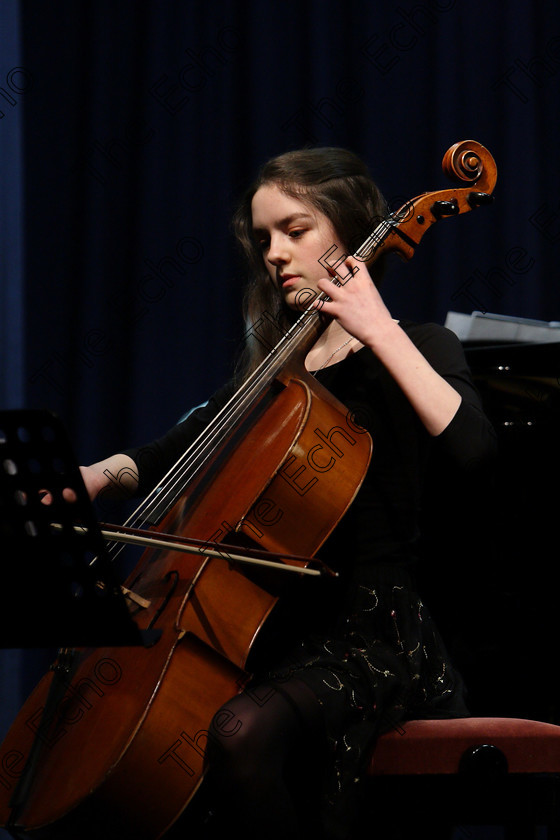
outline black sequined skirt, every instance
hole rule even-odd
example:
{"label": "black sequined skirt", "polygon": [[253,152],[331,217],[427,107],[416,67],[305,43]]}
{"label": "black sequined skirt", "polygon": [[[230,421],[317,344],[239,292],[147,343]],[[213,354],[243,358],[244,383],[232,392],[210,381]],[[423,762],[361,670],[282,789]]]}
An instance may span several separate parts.
{"label": "black sequined skirt", "polygon": [[468,716],[462,679],[451,663],[440,635],[406,570],[378,567],[361,569],[348,586],[344,605],[327,635],[310,635],[295,645],[290,654],[269,676],[279,684],[293,678],[303,681],[316,695],[322,708],[331,757],[329,774],[325,786],[325,824],[329,827],[327,837],[347,837],[348,814],[354,808],[360,785],[361,776],[377,735],[401,726],[406,720],[447,718]]}

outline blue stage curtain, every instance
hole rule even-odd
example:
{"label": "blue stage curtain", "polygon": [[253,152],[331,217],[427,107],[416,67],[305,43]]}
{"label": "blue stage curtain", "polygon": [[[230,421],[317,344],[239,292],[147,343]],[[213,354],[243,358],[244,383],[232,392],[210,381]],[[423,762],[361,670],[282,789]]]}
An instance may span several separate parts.
{"label": "blue stage curtain", "polygon": [[[17,0],[6,0],[0,7],[0,319],[0,380],[1,406],[6,409],[20,407],[25,400],[24,367],[24,355],[23,208],[22,91],[22,82],[26,81],[20,70],[21,63],[19,29],[19,12]],[[0,649],[0,738],[6,730],[21,702],[23,657],[19,651]]]}

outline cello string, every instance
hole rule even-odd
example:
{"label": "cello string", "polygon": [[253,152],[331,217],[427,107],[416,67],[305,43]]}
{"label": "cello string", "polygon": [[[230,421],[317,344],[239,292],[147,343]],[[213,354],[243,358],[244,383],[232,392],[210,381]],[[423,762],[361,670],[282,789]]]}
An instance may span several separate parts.
{"label": "cello string", "polygon": [[[142,527],[149,523],[150,517],[162,505],[167,506],[182,491],[190,476],[204,465],[204,457],[209,458],[209,452],[216,439],[221,439],[228,425],[234,422],[239,411],[239,405],[243,405],[254,398],[253,393],[272,376],[268,371],[280,362],[292,337],[297,334],[296,324],[304,321],[306,313],[317,314],[310,307],[277,343],[278,354],[270,353],[238,391],[232,396],[228,402],[164,477],[158,486],[145,498],[124,524]],[[125,547],[121,544],[114,542],[107,546],[107,551],[114,559]]]}
{"label": "cello string", "polygon": [[149,511],[152,501],[157,508],[184,488],[187,475],[203,466],[214,450],[214,442],[222,438],[229,426],[236,422],[246,407],[252,404],[259,389],[269,382],[273,375],[274,368],[281,362],[289,347],[290,341],[300,330],[293,329],[304,320],[307,314],[317,314],[311,309],[304,313],[298,321],[280,340],[273,350],[219,412],[164,477],[157,488],[144,500],[133,516],[149,515]]}

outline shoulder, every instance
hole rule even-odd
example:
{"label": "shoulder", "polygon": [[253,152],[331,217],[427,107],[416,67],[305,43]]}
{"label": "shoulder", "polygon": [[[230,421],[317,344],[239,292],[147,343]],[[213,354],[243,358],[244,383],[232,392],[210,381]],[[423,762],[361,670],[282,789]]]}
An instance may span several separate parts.
{"label": "shoulder", "polygon": [[461,343],[456,334],[444,326],[434,323],[419,323],[403,320],[398,323],[415,345],[430,361],[434,360],[449,361],[453,359],[464,360],[464,351]]}
{"label": "shoulder", "polygon": [[447,328],[439,324],[430,322],[426,323],[420,323],[407,320],[400,320],[399,324],[411,339],[415,343],[419,344],[429,342],[435,342],[440,341],[446,343],[461,344],[456,334]]}

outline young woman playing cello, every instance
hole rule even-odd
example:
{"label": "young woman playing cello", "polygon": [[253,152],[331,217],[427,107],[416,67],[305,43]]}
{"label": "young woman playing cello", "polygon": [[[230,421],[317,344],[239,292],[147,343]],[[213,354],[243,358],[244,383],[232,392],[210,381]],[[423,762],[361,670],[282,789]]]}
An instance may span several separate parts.
{"label": "young woman playing cello", "polygon": [[[352,505],[320,551],[321,559],[340,574],[336,583],[301,598],[299,616],[292,609],[289,639],[248,688],[226,703],[227,718],[238,723],[231,738],[217,725],[210,741],[210,783],[224,825],[236,826],[244,838],[351,837],[354,799],[364,758],[377,734],[407,719],[463,716],[467,713],[461,680],[416,589],[421,491],[430,455],[437,451],[466,471],[492,457],[496,440],[483,412],[457,338],[441,326],[398,321],[387,308],[378,290],[382,269],[348,256],[331,272],[325,266],[325,253],[351,254],[386,212],[385,204],[364,163],[352,153],[333,147],[289,152],[266,163],[233,218],[235,231],[246,257],[250,273],[245,314],[249,326],[262,321],[259,341],[250,330],[237,378],[152,445],[112,456],[81,471],[92,499],[117,475],[126,476],[131,491],[139,492],[154,486],[228,399],[240,381],[254,369],[317,293],[325,292],[329,300],[316,303],[328,324],[306,357],[306,368],[359,418],[374,440],[374,452],[367,475]],[[321,778],[321,800],[310,805],[310,791],[301,792],[302,772],[308,765],[314,768],[306,778]]]}

